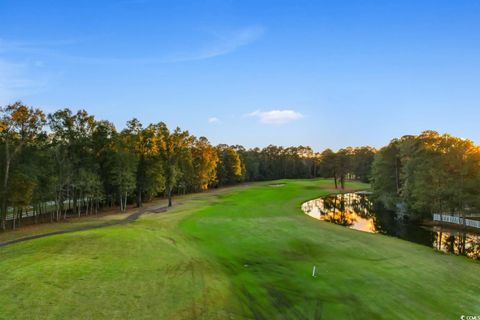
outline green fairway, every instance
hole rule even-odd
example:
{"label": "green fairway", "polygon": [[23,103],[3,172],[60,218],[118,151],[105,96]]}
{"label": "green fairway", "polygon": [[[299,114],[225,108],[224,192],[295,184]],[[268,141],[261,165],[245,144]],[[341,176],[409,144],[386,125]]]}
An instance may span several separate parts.
{"label": "green fairway", "polygon": [[[426,247],[382,235],[364,233],[314,219],[302,213],[299,206],[305,201],[332,192],[332,181],[318,180],[285,180],[283,186],[269,186],[273,182],[256,183],[208,193],[189,195],[178,200],[181,204],[165,213],[148,214],[129,224],[42,238],[0,248],[0,319],[351,319],[459,319],[461,315],[480,315],[480,264],[462,257],[443,254]],[[367,186],[351,182],[347,188],[360,189]],[[319,273],[315,279],[311,276],[313,264],[317,266]]]}

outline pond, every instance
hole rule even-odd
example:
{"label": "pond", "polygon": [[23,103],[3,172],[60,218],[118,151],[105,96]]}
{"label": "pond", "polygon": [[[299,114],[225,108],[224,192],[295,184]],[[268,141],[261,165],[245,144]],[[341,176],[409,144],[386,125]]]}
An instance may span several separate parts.
{"label": "pond", "polygon": [[302,206],[302,210],[311,217],[321,220],[330,222],[354,229],[366,232],[383,234],[397,237],[434,248],[434,249],[459,255],[464,255],[473,259],[480,259],[480,233],[475,233],[459,229],[455,229],[439,226],[427,227],[404,222],[404,219],[397,219],[395,213],[375,207],[373,203],[368,199],[368,195],[359,193],[347,193],[345,194],[333,195],[316,199],[306,202]]}

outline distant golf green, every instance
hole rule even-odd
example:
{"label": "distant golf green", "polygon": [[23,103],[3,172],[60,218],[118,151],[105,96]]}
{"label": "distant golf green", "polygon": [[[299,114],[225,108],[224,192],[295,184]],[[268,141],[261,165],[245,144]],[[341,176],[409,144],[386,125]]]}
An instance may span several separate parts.
{"label": "distant golf green", "polygon": [[[302,213],[300,206],[304,201],[333,192],[331,180],[310,180],[286,180],[239,186],[218,191],[186,196],[178,200],[179,205],[165,213],[146,214],[137,221],[128,224],[47,237],[0,248],[0,319],[378,319],[459,319],[461,315],[480,315],[480,264],[465,258],[436,252],[430,248],[382,235],[364,233],[314,219]],[[351,183],[346,186],[351,189],[363,189],[366,185]],[[311,277],[314,264],[318,271],[317,277]]]}

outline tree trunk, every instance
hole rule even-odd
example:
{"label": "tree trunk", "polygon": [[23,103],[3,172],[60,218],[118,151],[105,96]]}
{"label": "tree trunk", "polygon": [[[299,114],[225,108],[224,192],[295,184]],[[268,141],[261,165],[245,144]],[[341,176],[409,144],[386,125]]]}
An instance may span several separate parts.
{"label": "tree trunk", "polygon": [[397,196],[400,192],[400,183],[399,164],[399,160],[396,156],[395,161],[395,170],[396,186]]}
{"label": "tree trunk", "polygon": [[66,219],[67,211],[69,209],[70,205],[70,190],[68,186],[67,185],[67,190],[66,199],[68,202],[68,206],[65,206],[63,197],[61,197],[61,206],[64,207],[64,219]]}
{"label": "tree trunk", "polygon": [[19,216],[18,223],[18,227],[21,227],[23,218],[23,208],[22,206],[19,210]]}
{"label": "tree trunk", "polygon": [[136,184],[136,206],[138,207],[142,207],[143,202],[142,201],[142,195],[145,178],[145,171],[144,173],[145,167],[145,158],[143,153],[142,153],[139,160],[137,165]]}
{"label": "tree trunk", "polygon": [[17,229],[16,228],[16,213],[14,208],[13,213],[13,230]]}
{"label": "tree trunk", "polygon": [[122,213],[123,211],[123,197],[121,191],[120,194],[120,200],[119,198],[120,202],[120,209]]}
{"label": "tree trunk", "polygon": [[169,187],[168,192],[168,207],[172,207],[172,189],[173,188]]}
{"label": "tree trunk", "polygon": [[136,202],[137,207],[142,207],[142,191],[140,187],[138,189],[137,187]]}
{"label": "tree trunk", "polygon": [[333,174],[333,175],[335,187],[335,189],[338,189],[337,176],[335,171]]}
{"label": "tree trunk", "polygon": [[80,198],[79,200],[77,197],[76,202],[76,206],[78,213],[78,217],[80,217],[81,209],[82,195],[81,193],[79,194]]}
{"label": "tree trunk", "polygon": [[[71,189],[72,194],[71,211],[72,214],[75,214],[77,210],[76,208],[77,204],[77,193],[75,187],[72,187],[72,191]],[[69,203],[70,205],[70,202]]]}
{"label": "tree trunk", "polygon": [[2,230],[6,230],[7,205],[7,191],[9,175],[11,158],[10,155],[8,139],[7,138],[5,145],[5,166],[4,177],[3,186],[2,209],[1,207],[2,213]]}

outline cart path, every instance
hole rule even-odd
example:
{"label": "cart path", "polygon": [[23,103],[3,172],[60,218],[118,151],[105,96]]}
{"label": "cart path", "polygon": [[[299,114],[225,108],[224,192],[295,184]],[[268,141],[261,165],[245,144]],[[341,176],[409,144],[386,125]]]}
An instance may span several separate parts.
{"label": "cart path", "polygon": [[157,213],[166,212],[169,206],[165,205],[160,206],[156,206],[150,207],[143,209],[138,210],[132,213],[125,218],[121,220],[113,221],[106,222],[95,225],[86,226],[78,227],[70,229],[57,231],[41,234],[36,235],[28,236],[5,242],[0,243],[0,248],[4,247],[18,243],[40,238],[56,235],[71,233],[82,231],[102,228],[111,226],[127,224],[137,220],[140,216],[146,212],[150,212]]}

